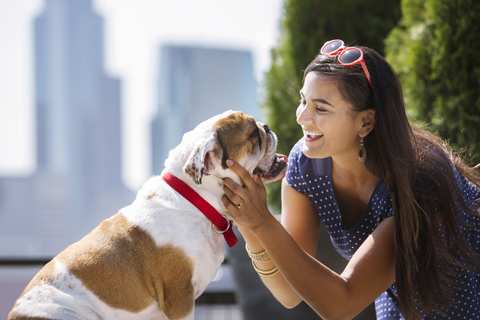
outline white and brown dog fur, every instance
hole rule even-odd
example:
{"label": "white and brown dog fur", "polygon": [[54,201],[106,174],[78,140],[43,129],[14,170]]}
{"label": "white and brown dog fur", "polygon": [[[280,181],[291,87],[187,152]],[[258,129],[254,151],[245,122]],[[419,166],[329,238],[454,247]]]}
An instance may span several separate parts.
{"label": "white and brown dog fur", "polygon": [[[211,223],[201,212],[164,182],[160,176],[154,176],[148,180],[138,193],[133,203],[102,223],[84,238],[68,247],[44,267],[31,281],[17,301],[8,316],[8,320],[33,319],[194,319],[194,301],[203,292],[214,277],[224,259],[223,236],[212,229]],[[213,206],[219,213],[230,216],[221,201],[224,191],[223,178],[229,177],[241,184],[239,177],[226,167],[226,159],[235,160],[251,173],[263,174],[266,180],[277,180],[283,176],[286,166],[282,158],[276,158],[276,136],[264,125],[255,121],[253,117],[239,112],[227,111],[200,124],[192,131],[185,134],[180,145],[171,151],[165,165],[171,174],[181,179]]]}

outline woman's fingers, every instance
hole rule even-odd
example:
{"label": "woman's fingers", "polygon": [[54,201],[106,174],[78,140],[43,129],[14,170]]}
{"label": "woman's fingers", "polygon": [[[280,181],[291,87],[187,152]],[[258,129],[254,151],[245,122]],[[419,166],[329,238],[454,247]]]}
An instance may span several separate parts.
{"label": "woman's fingers", "polygon": [[[244,169],[241,165],[232,160],[227,160],[226,162],[228,167],[239,176],[245,185],[248,189],[252,189],[253,187],[253,181],[248,171]],[[235,192],[237,190],[231,189]]]}
{"label": "woman's fingers", "polygon": [[[266,198],[266,191],[262,179],[259,175],[255,175],[254,174],[252,178],[249,173],[240,165],[234,161],[230,160],[227,160],[227,164],[231,170],[240,176],[241,180],[245,183],[245,187],[238,184],[233,180],[229,178],[224,178],[224,183],[225,187],[230,189],[233,193],[240,197],[239,201],[243,200],[247,201],[256,200]],[[236,199],[229,197],[232,202],[238,204],[240,203],[235,202]]]}
{"label": "woman's fingers", "polygon": [[234,204],[231,201],[226,194],[222,197],[222,201],[226,209],[231,213],[232,213]]}
{"label": "woman's fingers", "polygon": [[[233,205],[237,206],[244,201],[240,196],[232,191],[229,187],[225,187],[224,190],[225,194],[228,199],[227,201],[230,201]],[[240,186],[233,181],[231,182],[237,186]],[[242,189],[241,186],[240,189]],[[225,205],[225,200],[224,203]]]}
{"label": "woman's fingers", "polygon": [[224,181],[224,183],[225,187],[229,188],[232,192],[241,196],[241,194],[244,190],[244,188],[240,185],[236,183],[236,182],[229,178],[225,178]]}
{"label": "woman's fingers", "polygon": [[262,188],[264,188],[264,186],[261,176],[257,175],[254,175],[253,177],[253,181],[259,186]]}
{"label": "woman's fingers", "polygon": [[236,162],[232,161],[227,161],[227,165],[238,175],[245,185],[245,188],[238,184],[233,180],[229,178],[224,178],[224,190],[225,196],[223,196],[222,201],[225,207],[230,213],[236,222],[243,225],[248,228],[251,228],[262,224],[266,214],[269,214],[268,208],[266,202],[266,191],[260,176],[256,175],[252,178],[248,172]]}

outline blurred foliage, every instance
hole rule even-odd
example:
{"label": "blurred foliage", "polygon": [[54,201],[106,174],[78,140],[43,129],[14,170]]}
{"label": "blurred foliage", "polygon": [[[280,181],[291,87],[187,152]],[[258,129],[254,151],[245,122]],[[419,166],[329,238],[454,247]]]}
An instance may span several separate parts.
{"label": "blurred foliage", "polygon": [[[279,140],[278,152],[288,155],[289,151],[302,135],[301,128],[296,122],[295,112],[300,98],[299,92],[302,86],[303,72],[307,66],[315,57],[324,43],[332,39],[343,39],[347,45],[364,45],[372,48],[384,55],[384,39],[400,19],[400,0],[285,0],[279,43],[271,52],[272,61],[270,70],[266,73],[263,85],[263,96],[262,107],[268,119],[268,124],[277,135]],[[268,184],[268,203],[273,210],[280,211],[280,182]]]}
{"label": "blurred foliage", "polygon": [[398,74],[404,91],[405,100],[410,120],[428,126],[441,137],[448,140],[456,151],[463,153],[475,163],[480,161],[480,42],[480,0],[403,0],[402,5],[402,18],[397,27],[394,28],[386,40],[386,57]]}

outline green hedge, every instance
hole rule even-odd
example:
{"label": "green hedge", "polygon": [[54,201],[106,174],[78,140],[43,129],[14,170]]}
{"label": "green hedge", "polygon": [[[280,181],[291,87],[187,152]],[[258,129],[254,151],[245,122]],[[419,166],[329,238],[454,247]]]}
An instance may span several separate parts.
{"label": "green hedge", "polygon": [[411,121],[426,125],[429,129],[450,142],[456,151],[462,152],[476,164],[480,161],[480,49],[480,0],[403,0],[402,5],[402,18],[398,26],[394,28],[386,40],[386,57],[398,74],[403,86],[406,105]]}

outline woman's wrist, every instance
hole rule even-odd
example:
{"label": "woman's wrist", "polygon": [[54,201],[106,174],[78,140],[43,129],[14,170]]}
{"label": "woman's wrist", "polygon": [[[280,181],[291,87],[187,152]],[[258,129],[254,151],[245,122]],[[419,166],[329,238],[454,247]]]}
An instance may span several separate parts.
{"label": "woman's wrist", "polygon": [[248,245],[249,249],[254,250],[251,252],[264,251],[263,247],[260,243],[255,235],[249,228],[245,226],[240,224],[236,224],[239,231],[242,235],[245,241]]}
{"label": "woman's wrist", "polygon": [[[250,241],[246,240],[246,251],[248,255],[249,252],[256,255],[257,254],[262,254],[262,252],[266,252],[265,250],[258,240],[255,239],[255,241]],[[249,253],[249,256],[252,260],[252,257]],[[256,261],[260,261],[262,260],[258,260]],[[268,259],[263,259],[266,260]]]}
{"label": "woman's wrist", "polygon": [[268,253],[263,248],[255,251],[256,252],[252,252],[249,248],[247,243],[245,246],[246,251],[248,255],[252,260],[259,261],[263,261],[270,260],[270,257]]}
{"label": "woman's wrist", "polygon": [[250,250],[247,243],[245,248],[248,255],[251,259],[252,264],[254,269],[260,276],[265,277],[269,277],[274,275],[278,273],[279,271],[277,267],[270,257],[266,250],[262,249],[262,251],[255,253]]}
{"label": "woman's wrist", "polygon": [[[265,239],[271,236],[272,234],[272,228],[276,228],[277,224],[279,227],[281,224],[278,218],[274,215],[270,213],[269,214],[266,218],[264,218],[262,223],[254,227],[250,227],[249,229],[252,234],[258,239]],[[254,248],[249,248],[252,249]]]}
{"label": "woman's wrist", "polygon": [[264,277],[268,277],[276,275],[279,271],[278,267],[277,266],[273,264],[273,267],[271,268],[265,269],[257,267],[254,260],[252,260],[252,264],[254,269],[259,275]]}

